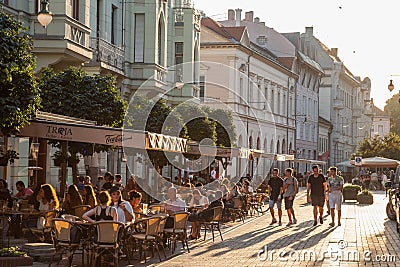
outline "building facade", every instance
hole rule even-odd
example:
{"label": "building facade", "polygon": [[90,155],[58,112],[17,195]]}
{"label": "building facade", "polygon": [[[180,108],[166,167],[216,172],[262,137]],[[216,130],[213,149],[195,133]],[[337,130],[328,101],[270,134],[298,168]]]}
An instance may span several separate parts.
{"label": "building facade", "polygon": [[383,137],[389,134],[391,125],[390,120],[390,116],[385,112],[375,106],[373,106],[372,111],[372,125],[371,129],[370,136],[373,137],[377,135],[381,137]]}
{"label": "building facade", "polygon": [[[205,85],[204,96],[208,99],[218,100],[217,103],[223,103],[227,109],[231,110],[234,115],[237,137],[237,146],[254,149],[273,154],[285,154],[294,149],[295,135],[295,92],[294,88],[298,75],[283,65],[267,50],[251,42],[247,28],[243,26],[225,26],[209,18],[202,18],[201,62],[202,66],[201,75]],[[264,179],[272,164],[266,160],[259,159],[258,164],[252,164],[248,166],[234,160],[228,170],[233,175],[249,175],[256,179]],[[237,18],[240,22],[240,9],[237,14]]]}

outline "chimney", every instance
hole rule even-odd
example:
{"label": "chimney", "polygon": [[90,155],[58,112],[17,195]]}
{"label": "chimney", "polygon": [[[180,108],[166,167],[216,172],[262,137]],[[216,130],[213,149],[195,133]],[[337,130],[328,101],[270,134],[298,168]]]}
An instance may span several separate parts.
{"label": "chimney", "polygon": [[313,36],[313,27],[306,27],[306,34],[309,36]]}
{"label": "chimney", "polygon": [[260,21],[260,19],[261,18],[258,17],[254,18],[254,22],[257,23],[261,22]]}
{"label": "chimney", "polygon": [[337,57],[338,53],[338,48],[331,48],[331,53],[333,56]]}
{"label": "chimney", "polygon": [[241,24],[241,15],[242,9],[239,9],[239,8],[235,10],[236,12],[236,26],[240,26]]}
{"label": "chimney", "polygon": [[231,21],[235,20],[235,11],[232,9],[228,9],[228,20]]}
{"label": "chimney", "polygon": [[252,11],[248,11],[250,12],[245,12],[245,21],[252,22],[253,22],[254,12]]}

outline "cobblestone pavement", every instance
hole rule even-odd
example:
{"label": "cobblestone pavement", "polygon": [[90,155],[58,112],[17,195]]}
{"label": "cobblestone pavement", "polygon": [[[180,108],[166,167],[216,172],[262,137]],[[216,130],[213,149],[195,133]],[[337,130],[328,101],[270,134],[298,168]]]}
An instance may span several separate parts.
{"label": "cobblestone pavement", "polygon": [[[285,226],[288,221],[285,212],[283,218],[283,226],[270,226],[271,215],[265,215],[224,234],[224,239],[222,243],[218,237],[215,242],[210,242],[201,245],[190,253],[183,254],[164,262],[155,264],[159,266],[290,266],[400,266],[400,244],[395,222],[388,220],[385,211],[387,200],[383,192],[374,192],[374,205],[362,205],[349,201],[342,204],[342,226],[330,227],[330,216],[324,215],[324,224],[313,227],[312,207],[305,203],[304,190],[295,203],[295,209],[299,224],[288,227]],[[258,253],[262,250],[268,253]],[[282,253],[280,258],[278,253]]]}
{"label": "cobblestone pavement", "polygon": [[[258,217],[250,218],[244,223],[231,223],[224,226],[223,234],[224,242],[217,235],[214,243],[209,238],[206,242],[198,241],[190,241],[191,253],[184,252],[179,243],[174,256],[160,263],[156,256],[146,263],[135,260],[133,266],[216,266],[351,266],[400,266],[400,248],[399,236],[396,230],[396,223],[387,219],[385,208],[387,201],[384,192],[374,192],[374,205],[360,205],[355,202],[349,201],[342,204],[342,226],[329,227],[330,219],[324,210],[324,223],[313,227],[312,207],[306,203],[305,191],[303,189],[295,201],[295,210],[298,223],[289,227],[285,226],[288,221],[286,213],[284,210],[282,227],[276,224],[270,226],[271,217],[269,213]],[[80,256],[76,256],[73,263],[79,265]],[[119,266],[127,266],[127,262],[122,260]],[[45,266],[35,262],[34,266]],[[66,263],[64,259],[60,264]],[[208,233],[206,237],[212,237]]]}

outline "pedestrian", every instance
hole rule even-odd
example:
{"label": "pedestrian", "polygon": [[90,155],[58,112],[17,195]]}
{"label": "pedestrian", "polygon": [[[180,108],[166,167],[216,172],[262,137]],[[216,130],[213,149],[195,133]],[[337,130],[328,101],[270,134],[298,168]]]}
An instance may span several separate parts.
{"label": "pedestrian", "polygon": [[269,180],[268,184],[269,200],[269,206],[272,218],[272,221],[270,225],[275,224],[277,221],[275,217],[274,211],[274,207],[275,203],[277,204],[279,223],[279,225],[282,225],[281,219],[282,217],[282,212],[281,205],[282,195],[283,181],[279,176],[279,169],[275,167],[272,171],[273,177]]}
{"label": "pedestrian", "polygon": [[296,178],[292,175],[293,171],[290,167],[285,170],[285,177],[283,181],[283,188],[284,194],[283,194],[285,205],[285,210],[286,208],[288,214],[289,222],[286,226],[290,226],[292,224],[296,224],[297,220],[294,213],[293,206],[294,199],[298,191],[298,182]]}
{"label": "pedestrian", "polygon": [[327,183],[328,191],[328,196],[330,207],[330,213],[332,220],[332,221],[329,225],[333,227],[335,226],[335,206],[338,213],[338,226],[342,226],[340,221],[341,217],[341,211],[342,193],[344,181],[343,177],[337,175],[337,168],[335,167],[330,167],[329,171],[330,173]]}
{"label": "pedestrian", "polygon": [[313,207],[314,223],[313,225],[316,227],[317,223],[318,211],[319,213],[319,220],[322,225],[323,223],[323,211],[326,197],[325,194],[327,190],[326,179],[322,174],[319,174],[319,169],[318,165],[313,165],[312,170],[313,174],[309,176],[307,184],[307,200],[310,204],[311,201]]}

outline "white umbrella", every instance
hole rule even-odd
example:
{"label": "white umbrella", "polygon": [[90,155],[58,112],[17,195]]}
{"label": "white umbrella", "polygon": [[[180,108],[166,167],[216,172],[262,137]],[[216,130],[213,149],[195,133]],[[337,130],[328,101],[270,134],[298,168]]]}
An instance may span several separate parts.
{"label": "white umbrella", "polygon": [[[396,168],[400,163],[399,161],[392,159],[385,158],[381,157],[374,157],[370,158],[362,158],[361,165],[362,168],[363,167],[388,168]],[[355,162],[356,161],[352,160],[350,162],[351,165],[356,165]],[[360,166],[360,165],[358,165],[356,166]]]}

